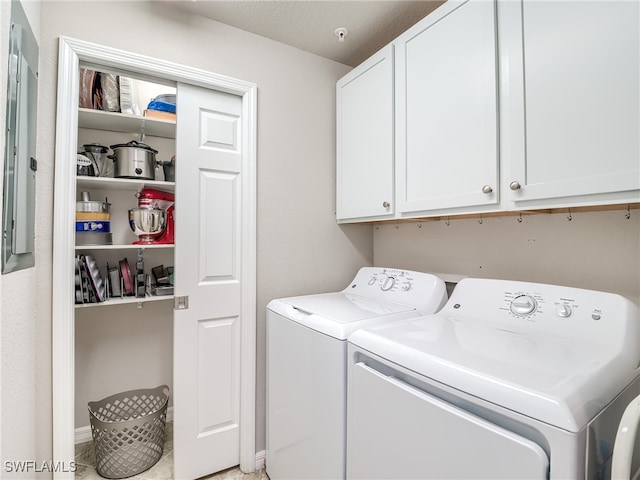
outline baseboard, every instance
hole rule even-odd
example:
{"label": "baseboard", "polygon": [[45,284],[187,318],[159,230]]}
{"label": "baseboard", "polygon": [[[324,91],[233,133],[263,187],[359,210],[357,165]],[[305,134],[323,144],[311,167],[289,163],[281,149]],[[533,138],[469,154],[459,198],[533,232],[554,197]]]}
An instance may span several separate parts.
{"label": "baseboard", "polygon": [[266,458],[266,452],[267,451],[263,450],[259,452],[256,452],[256,462],[255,467],[256,465],[256,470],[259,470],[264,468],[266,464],[265,462]]}
{"label": "baseboard", "polygon": [[[75,445],[87,442],[92,441],[91,427],[88,424],[87,426],[76,428],[74,432],[75,436]],[[173,407],[168,407],[167,412],[167,417],[166,422],[173,422]],[[263,461],[264,464],[264,458]]]}
{"label": "baseboard", "polygon": [[88,424],[87,426],[76,428],[74,432],[75,436],[75,443],[76,445],[92,441],[91,427]]}

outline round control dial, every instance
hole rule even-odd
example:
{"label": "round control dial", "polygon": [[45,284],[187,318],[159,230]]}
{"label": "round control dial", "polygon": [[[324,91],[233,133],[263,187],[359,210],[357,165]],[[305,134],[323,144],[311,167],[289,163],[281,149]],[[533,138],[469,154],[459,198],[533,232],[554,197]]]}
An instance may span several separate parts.
{"label": "round control dial", "polygon": [[510,309],[513,314],[520,316],[525,316],[534,313],[537,308],[537,302],[532,296],[528,295],[520,295],[511,301]]}
{"label": "round control dial", "polygon": [[570,316],[572,313],[571,307],[568,305],[564,304],[557,306],[556,312],[558,316],[562,318],[566,318]]}
{"label": "round control dial", "polygon": [[392,289],[394,287],[396,280],[394,277],[388,276],[383,282],[381,286],[381,290],[384,291],[388,291]]}

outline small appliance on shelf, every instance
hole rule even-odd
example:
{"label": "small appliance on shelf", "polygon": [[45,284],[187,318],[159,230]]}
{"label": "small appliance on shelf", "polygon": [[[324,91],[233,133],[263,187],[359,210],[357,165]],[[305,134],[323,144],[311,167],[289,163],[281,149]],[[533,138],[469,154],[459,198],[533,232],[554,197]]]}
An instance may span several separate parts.
{"label": "small appliance on shelf", "polygon": [[129,210],[129,223],[132,230],[140,239],[133,244],[151,245],[154,244],[174,244],[174,209],[175,197],[173,193],[155,189],[146,188],[141,190],[136,195],[138,199],[138,206]]}
{"label": "small appliance on shelf", "polygon": [[83,144],[83,150],[77,152],[77,176],[105,177],[114,177],[113,161],[110,160],[107,154],[110,149],[98,143]]}

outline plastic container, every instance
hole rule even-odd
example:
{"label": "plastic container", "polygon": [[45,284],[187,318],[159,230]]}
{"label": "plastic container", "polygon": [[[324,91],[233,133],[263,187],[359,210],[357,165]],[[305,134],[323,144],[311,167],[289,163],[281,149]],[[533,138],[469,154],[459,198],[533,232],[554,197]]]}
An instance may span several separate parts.
{"label": "plastic container", "polygon": [[105,478],[119,479],[134,476],[152,467],[161,458],[163,451],[167,408],[169,396],[169,386],[164,385],[151,389],[133,390],[116,394],[99,401],[87,403],[96,458],[96,468],[98,473]]}
{"label": "plastic container", "polygon": [[161,94],[156,96],[153,100],[155,100],[172,104],[176,105],[176,94]]}
{"label": "plastic container", "polygon": [[154,110],[171,113],[176,113],[176,106],[175,102],[171,103],[157,99],[152,99],[147,106],[147,110]]}

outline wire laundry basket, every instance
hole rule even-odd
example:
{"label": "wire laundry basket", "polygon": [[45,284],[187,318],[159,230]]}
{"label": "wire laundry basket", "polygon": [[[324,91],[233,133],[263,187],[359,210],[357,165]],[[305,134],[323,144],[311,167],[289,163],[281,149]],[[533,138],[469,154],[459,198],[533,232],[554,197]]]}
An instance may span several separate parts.
{"label": "wire laundry basket", "polygon": [[152,389],[133,390],[116,394],[98,401],[88,403],[92,435],[96,458],[97,473],[106,478],[117,479],[133,476],[150,468],[161,458],[163,451],[167,407],[169,396],[169,386],[163,385]]}

